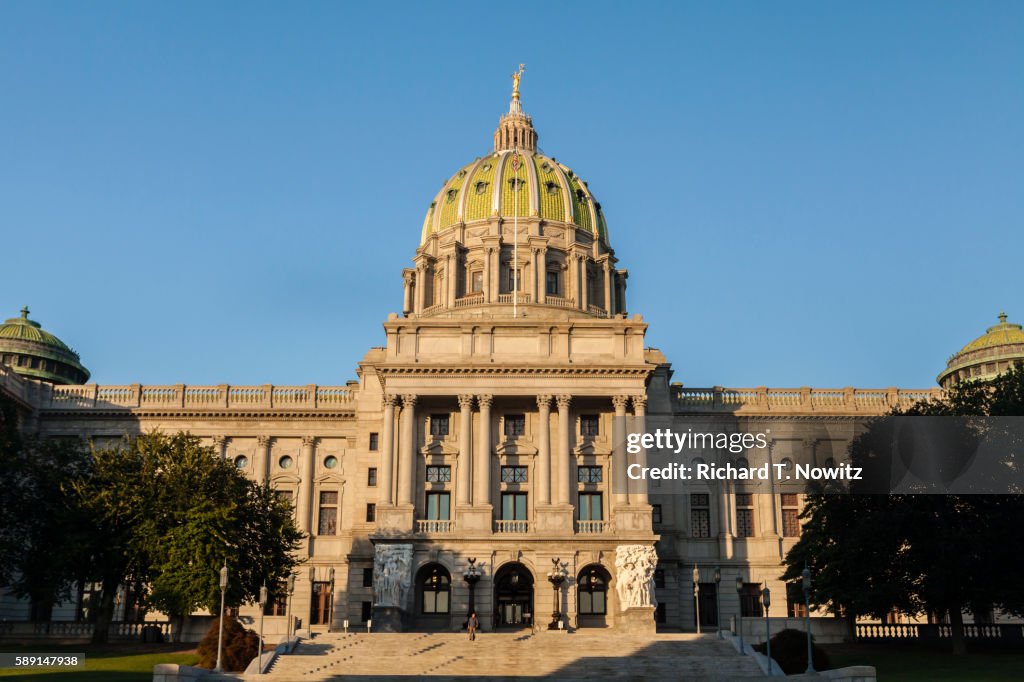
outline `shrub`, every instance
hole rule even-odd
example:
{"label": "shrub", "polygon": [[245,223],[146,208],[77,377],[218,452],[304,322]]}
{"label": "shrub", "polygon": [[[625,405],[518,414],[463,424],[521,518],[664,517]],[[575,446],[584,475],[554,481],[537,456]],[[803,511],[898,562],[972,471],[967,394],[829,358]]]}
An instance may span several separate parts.
{"label": "shrub", "polygon": [[[244,628],[235,618],[228,617],[224,618],[224,629],[222,659],[222,666],[224,671],[236,672],[243,671],[253,659],[257,656],[259,648],[259,638],[257,634]],[[197,647],[197,652],[199,656],[198,666],[211,669],[216,666],[218,642],[218,626],[221,620],[217,617]]]}
{"label": "shrub", "polygon": [[[771,637],[771,649],[772,657],[787,675],[797,674],[805,672],[807,667],[807,647],[805,630],[785,629]],[[812,652],[815,670],[819,671],[831,669],[831,663],[827,654],[822,648],[812,642]],[[765,643],[752,646],[755,650],[763,654],[766,650]]]}

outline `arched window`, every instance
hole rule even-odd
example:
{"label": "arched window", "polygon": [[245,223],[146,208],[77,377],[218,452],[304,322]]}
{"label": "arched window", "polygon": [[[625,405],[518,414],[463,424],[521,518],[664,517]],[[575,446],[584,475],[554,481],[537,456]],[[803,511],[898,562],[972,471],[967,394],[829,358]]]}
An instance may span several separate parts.
{"label": "arched window", "polygon": [[427,566],[420,572],[422,591],[422,614],[444,614],[449,613],[450,605],[450,576],[446,569],[439,565]]}
{"label": "arched window", "polygon": [[598,566],[586,567],[581,573],[578,580],[579,610],[580,615],[605,615],[607,611],[607,601],[606,597],[608,580],[606,572]]}

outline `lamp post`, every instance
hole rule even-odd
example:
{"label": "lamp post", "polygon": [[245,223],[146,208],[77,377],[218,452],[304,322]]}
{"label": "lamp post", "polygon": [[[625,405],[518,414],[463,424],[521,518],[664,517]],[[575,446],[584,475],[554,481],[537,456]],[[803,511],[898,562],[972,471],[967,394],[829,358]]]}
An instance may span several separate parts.
{"label": "lamp post", "polygon": [[475,612],[475,587],[481,578],[482,574],[481,569],[476,564],[476,558],[468,558],[469,566],[463,571],[463,579],[467,584],[469,591],[469,597],[467,617],[467,622],[470,615]]}
{"label": "lamp post", "polygon": [[698,568],[695,562],[692,574],[693,586],[693,591],[695,603],[696,623],[696,628],[697,634],[701,634],[699,598],[700,589],[699,584],[700,576]]}
{"label": "lamp post", "polygon": [[811,673],[815,672],[813,660],[811,629],[809,610],[809,599],[811,588],[811,573],[805,561],[805,567],[802,572],[802,587],[805,599],[805,608],[807,647],[807,654],[808,662],[806,672]]}
{"label": "lamp post", "polygon": [[742,576],[737,576],[735,580],[735,584],[739,602],[739,611],[737,621],[737,629],[740,640],[740,653],[743,654],[743,638],[742,615],[742,604],[743,582]]}
{"label": "lamp post", "polygon": [[220,571],[219,582],[221,593],[220,624],[218,636],[218,645],[217,660],[215,668],[215,672],[222,672],[222,659],[223,639],[225,600],[226,589],[228,586],[228,569],[225,562]]}
{"label": "lamp post", "polygon": [[286,614],[286,634],[289,640],[292,636],[292,622],[291,617],[292,595],[294,594],[295,586],[295,577],[294,573],[290,573],[287,579],[287,592],[288,596]]}
{"label": "lamp post", "polygon": [[722,637],[721,611],[720,606],[720,593],[721,571],[720,566],[715,566],[713,575],[716,588],[715,593],[716,616],[717,634],[720,640]]}
{"label": "lamp post", "polygon": [[330,632],[333,622],[333,605],[335,582],[335,568],[330,566],[328,573],[330,607],[328,611],[328,632]]}
{"label": "lamp post", "polygon": [[762,591],[762,601],[765,612],[766,634],[766,650],[768,659],[769,673],[770,677],[772,673],[772,663],[770,639],[770,626],[769,609],[771,601],[770,598],[770,591],[766,583]]}
{"label": "lamp post", "polygon": [[263,626],[264,622],[265,608],[268,601],[268,591],[265,583],[260,587],[259,597],[260,617],[259,634],[260,644],[257,659],[257,674],[262,674],[262,655],[264,648],[264,631]]}
{"label": "lamp post", "polygon": [[553,587],[554,609],[552,616],[552,621],[548,626],[548,630],[557,630],[561,629],[561,621],[562,615],[560,611],[560,588],[567,578],[567,572],[565,567],[560,565],[560,558],[552,559],[553,567],[547,576]]}

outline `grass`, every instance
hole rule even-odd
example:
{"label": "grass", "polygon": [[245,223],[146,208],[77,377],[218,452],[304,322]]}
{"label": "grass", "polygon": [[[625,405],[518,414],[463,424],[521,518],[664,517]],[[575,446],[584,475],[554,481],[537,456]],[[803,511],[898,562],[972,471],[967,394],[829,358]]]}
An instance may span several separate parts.
{"label": "grass", "polygon": [[45,682],[57,681],[80,682],[148,682],[152,680],[153,666],[159,663],[174,663],[192,666],[198,659],[194,644],[143,644],[117,643],[97,646],[85,643],[55,643],[47,641],[35,640],[17,644],[6,642],[0,643],[0,652],[21,653],[52,653],[56,654],[85,653],[86,667],[61,671],[53,670],[22,670],[0,669],[0,678],[14,678]]}
{"label": "grass", "polygon": [[991,647],[969,646],[968,654],[963,656],[953,656],[948,646],[917,642],[859,643],[823,646],[830,656],[835,668],[853,665],[873,665],[876,669],[879,682],[1001,682],[1024,679],[1024,647]]}

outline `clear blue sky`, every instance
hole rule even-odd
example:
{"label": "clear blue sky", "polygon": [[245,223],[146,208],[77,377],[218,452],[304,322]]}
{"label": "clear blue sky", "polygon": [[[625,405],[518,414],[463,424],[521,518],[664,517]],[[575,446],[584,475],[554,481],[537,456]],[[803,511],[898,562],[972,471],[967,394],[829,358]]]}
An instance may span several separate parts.
{"label": "clear blue sky", "polygon": [[648,342],[666,352],[679,380],[690,386],[930,386],[949,355],[992,323],[1004,307],[1013,321],[1024,322],[1021,258],[1024,240],[1024,2],[469,3],[43,2],[0,3],[0,319],[29,303],[34,317],[77,349],[99,383],[342,383],[369,347],[384,343],[381,322],[402,303],[401,269],[411,263],[426,208],[444,178],[490,148],[493,129],[507,105],[511,70],[524,61],[523,102],[539,130],[541,147],[585,177],[606,211],[613,246],[629,275],[630,308],[650,322]]}

